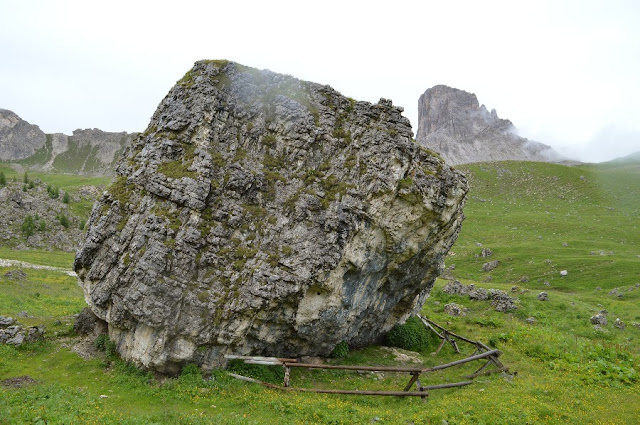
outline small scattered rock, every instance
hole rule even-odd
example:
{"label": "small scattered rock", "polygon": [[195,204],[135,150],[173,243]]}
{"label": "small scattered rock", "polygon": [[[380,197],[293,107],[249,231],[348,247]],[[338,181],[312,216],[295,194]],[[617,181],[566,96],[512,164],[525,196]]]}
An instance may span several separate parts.
{"label": "small scattered rock", "polygon": [[563,277],[568,275],[568,271],[566,270],[562,270],[561,272],[560,270],[560,275],[563,276]]}
{"label": "small scattered rock", "polygon": [[562,245],[563,247],[567,247],[570,245],[566,242],[563,242]]}
{"label": "small scattered rock", "polygon": [[590,318],[590,322],[595,325],[602,326],[606,326],[608,322],[606,317],[603,313],[598,313]]}
{"label": "small scattered rock", "polygon": [[493,253],[490,249],[486,248],[483,248],[481,254],[482,257],[485,258],[490,257]]}
{"label": "small scattered rock", "polygon": [[15,319],[14,319],[11,317],[4,316],[0,316],[0,326],[2,326],[4,327],[13,325],[15,323]]}
{"label": "small scattered rock", "polygon": [[423,364],[419,353],[394,347],[388,347],[382,346],[381,349],[385,351],[389,352],[394,356],[394,360],[403,363],[416,363]]}
{"label": "small scattered rock", "polygon": [[10,270],[6,272],[4,276],[10,279],[15,280],[22,280],[26,279],[27,275],[26,274],[22,269],[16,269],[14,270]]}
{"label": "small scattered rock", "polygon": [[19,346],[26,342],[34,342],[40,339],[44,336],[44,327],[38,326],[32,326],[25,329],[20,325],[12,325],[14,326],[9,326],[4,329],[0,329],[0,343]]}
{"label": "small scattered rock", "polygon": [[601,291],[602,289],[602,288],[598,286],[598,287],[595,288],[596,291]]}
{"label": "small scattered rock", "polygon": [[483,264],[482,269],[483,271],[488,272],[492,271],[493,270],[498,267],[500,263],[499,260],[494,260],[490,262],[488,262]]}
{"label": "small scattered rock", "polygon": [[319,365],[325,364],[325,360],[323,358],[315,356],[303,356],[299,359],[301,363]]}
{"label": "small scattered rock", "polygon": [[467,286],[456,280],[453,280],[448,282],[443,288],[443,292],[453,295],[466,295],[472,290]]}
{"label": "small scattered rock", "polygon": [[546,281],[544,281],[543,284],[545,286],[550,286],[550,282]]}
{"label": "small scattered rock", "polygon": [[26,318],[29,317],[28,312],[26,311],[22,311],[17,314],[18,317]]}
{"label": "small scattered rock", "polygon": [[528,283],[530,280],[528,276],[522,276],[519,281],[521,283]]}
{"label": "small scattered rock", "polygon": [[449,315],[452,316],[456,317],[465,316],[468,309],[461,305],[454,303],[449,303],[444,306],[444,312]]}
{"label": "small scattered rock", "polygon": [[512,285],[511,291],[513,292],[517,292],[519,289],[519,287],[514,285],[513,287]]}
{"label": "small scattered rock", "polygon": [[534,324],[536,323],[536,319],[533,317],[529,317],[524,321],[528,324]]}
{"label": "small scattered rock", "polygon": [[505,292],[501,290],[493,289],[489,289],[489,297],[492,301],[492,303],[497,311],[501,312],[505,312],[517,309],[517,299],[511,297]]}
{"label": "small scattered rock", "polygon": [[471,300],[475,300],[482,301],[488,300],[489,296],[488,297],[488,292],[486,289],[482,288],[478,288],[471,290],[468,295]]}
{"label": "small scattered rock", "polygon": [[548,294],[545,292],[540,292],[537,297],[538,300],[543,301],[547,301],[548,297]]}
{"label": "small scattered rock", "polygon": [[618,318],[617,317],[614,323],[614,326],[617,328],[622,330],[625,329],[626,326],[625,323]]}

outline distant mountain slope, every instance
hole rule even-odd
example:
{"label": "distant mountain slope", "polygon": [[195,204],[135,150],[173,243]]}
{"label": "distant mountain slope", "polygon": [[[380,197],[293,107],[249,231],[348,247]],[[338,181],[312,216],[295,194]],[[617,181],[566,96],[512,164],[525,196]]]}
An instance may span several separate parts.
{"label": "distant mountain slope", "polygon": [[627,155],[623,157],[616,158],[610,161],[609,161],[602,164],[611,165],[615,165],[636,164],[640,164],[640,151]]}
{"label": "distant mountain slope", "polygon": [[44,134],[37,125],[33,125],[22,119],[16,114],[8,110],[0,109],[0,160],[18,163],[31,169],[50,172],[68,173],[99,176],[104,175],[114,175],[115,163],[124,149],[129,145],[135,135],[124,132],[116,133],[95,129],[75,130],[72,136],[61,134]]}
{"label": "distant mountain slope", "polygon": [[489,112],[484,105],[480,106],[475,94],[443,85],[439,85],[429,89],[420,97],[418,107],[419,119],[416,139],[422,145],[441,154],[447,163],[453,165],[486,161],[519,160],[554,162],[562,160],[562,157],[549,146],[517,136],[515,126],[508,120],[499,118],[495,110]]}

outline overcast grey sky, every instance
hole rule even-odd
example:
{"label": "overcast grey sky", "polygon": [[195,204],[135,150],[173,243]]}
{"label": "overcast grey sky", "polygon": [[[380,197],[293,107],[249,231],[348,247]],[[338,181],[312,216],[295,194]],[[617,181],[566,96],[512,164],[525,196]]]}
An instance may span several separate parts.
{"label": "overcast grey sky", "polygon": [[591,161],[606,160],[640,150],[640,2],[631,0],[573,1],[402,1],[224,1],[36,1],[0,0],[0,108],[10,109],[46,132],[70,133],[76,128],[98,128],[109,131],[142,131],[164,95],[198,59],[226,59],[332,86],[347,96],[373,102],[384,96],[403,108],[417,131],[417,98],[428,88],[441,83],[477,94],[479,101],[513,122],[523,136],[546,143],[576,158]]}

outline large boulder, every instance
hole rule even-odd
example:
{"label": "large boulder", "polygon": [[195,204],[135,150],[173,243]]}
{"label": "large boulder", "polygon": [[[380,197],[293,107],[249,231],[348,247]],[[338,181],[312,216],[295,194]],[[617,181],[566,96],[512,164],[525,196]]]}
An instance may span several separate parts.
{"label": "large boulder", "polygon": [[355,347],[379,341],[391,327],[419,310],[443,267],[445,256],[457,237],[463,218],[462,209],[468,188],[465,177],[413,142],[410,123],[388,99],[375,104],[348,99],[329,87],[225,61],[200,61],[171,89],[154,114],[148,127],[129,147],[118,168],[118,177],[95,205],[90,218],[86,240],[76,256],[75,268],[92,312],[108,323],[109,334],[124,358],[165,373],[174,373],[185,363],[194,362],[208,369],[224,364],[224,354],[293,356],[326,355],[342,340]]}

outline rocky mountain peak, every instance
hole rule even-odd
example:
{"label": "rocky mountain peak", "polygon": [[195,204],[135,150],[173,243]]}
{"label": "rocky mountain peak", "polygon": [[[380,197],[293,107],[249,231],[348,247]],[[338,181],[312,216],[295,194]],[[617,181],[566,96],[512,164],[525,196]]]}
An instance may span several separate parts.
{"label": "rocky mountain peak", "polygon": [[443,85],[438,85],[429,89],[420,97],[418,107],[419,117],[416,139],[420,144],[441,154],[447,163],[454,165],[464,163],[503,160],[557,161],[562,157],[549,146],[518,136],[517,130],[510,120],[499,118],[495,109],[488,111],[485,105],[480,105],[475,94]]}
{"label": "rocky mountain peak", "polygon": [[0,109],[0,160],[10,160],[23,159],[32,155],[45,144],[46,136],[37,125],[33,125],[21,119],[18,115],[11,111],[4,109]]}
{"label": "rocky mountain peak", "polygon": [[413,141],[409,122],[388,99],[375,104],[348,99],[330,87],[226,61],[200,61],[172,88],[156,110],[145,132],[134,139],[119,165],[117,179],[92,210],[86,241],[76,255],[75,267],[91,310],[109,325],[109,334],[123,358],[163,372],[174,373],[184,364],[192,361],[206,368],[220,366],[226,353],[282,356],[327,355],[341,340],[355,346],[376,342],[395,324],[420,309],[443,265],[444,258],[459,233],[467,187],[466,178]]}

